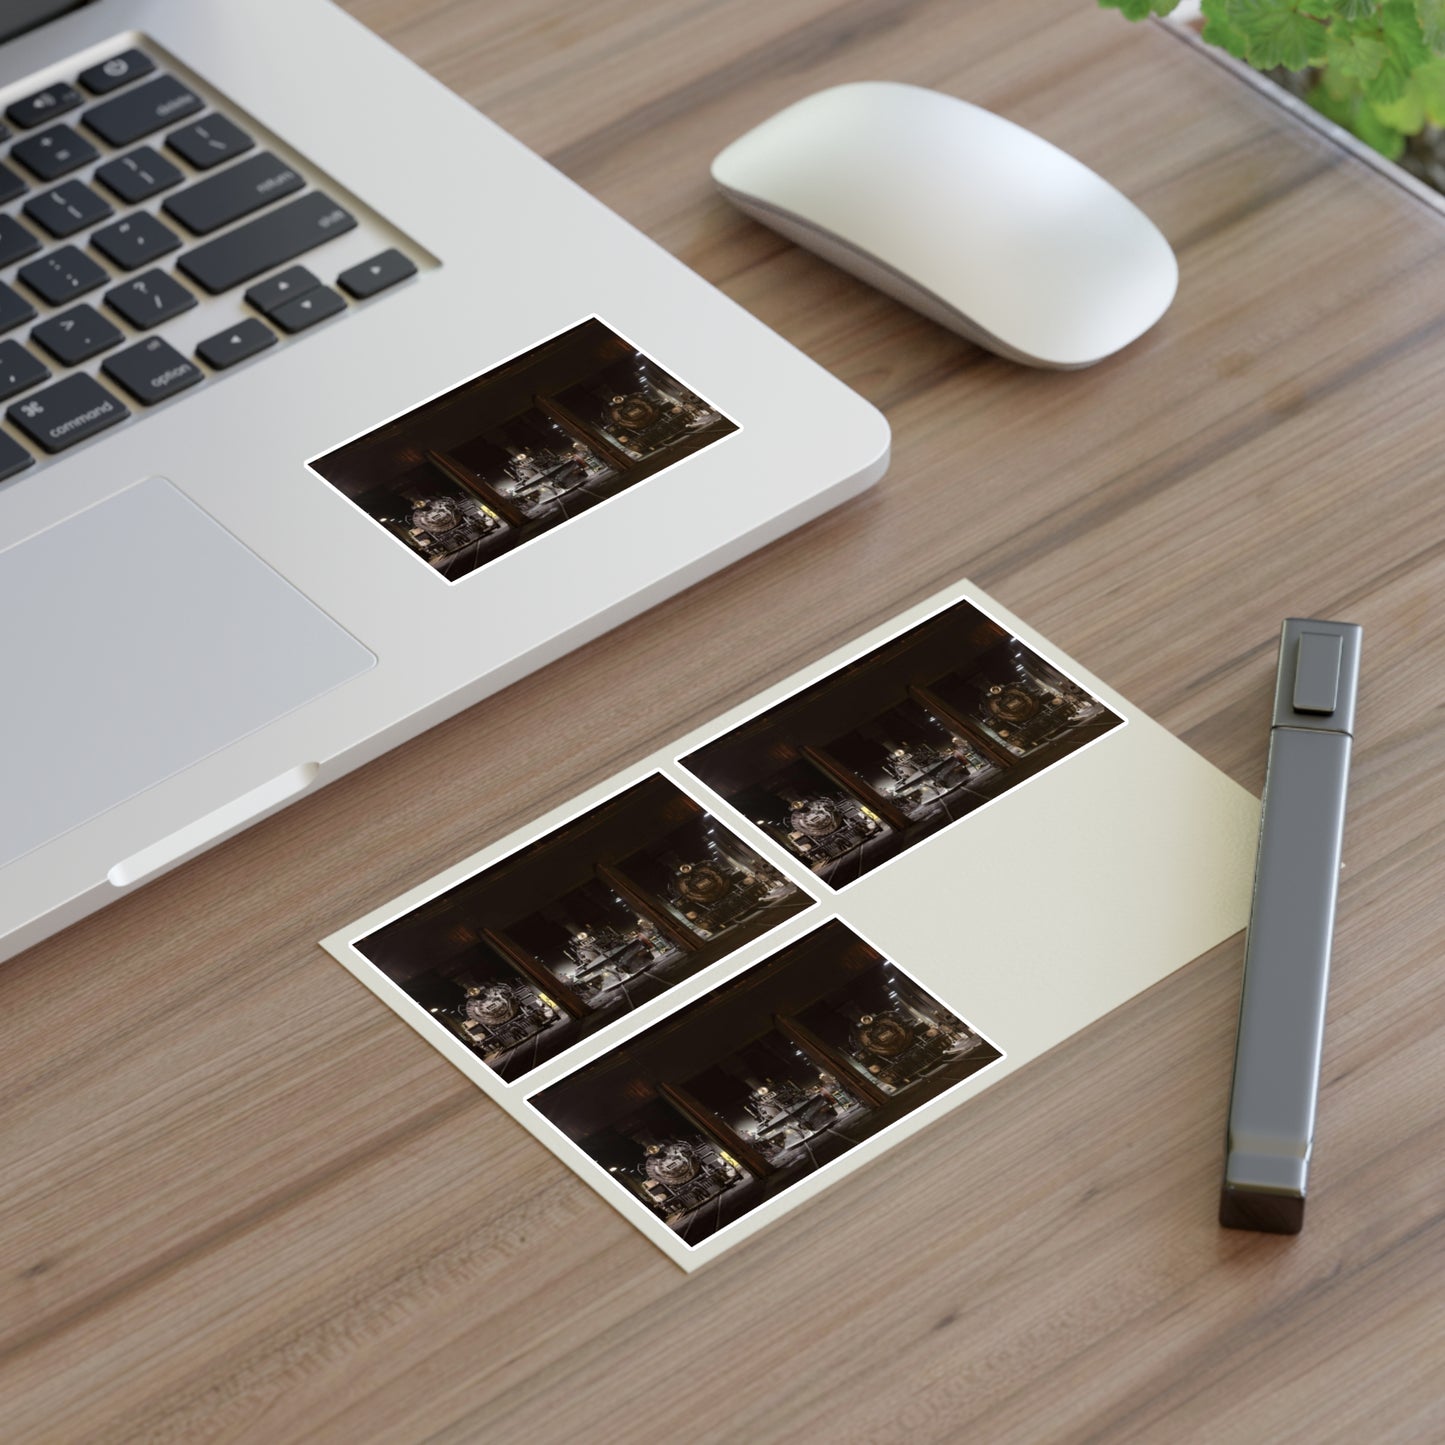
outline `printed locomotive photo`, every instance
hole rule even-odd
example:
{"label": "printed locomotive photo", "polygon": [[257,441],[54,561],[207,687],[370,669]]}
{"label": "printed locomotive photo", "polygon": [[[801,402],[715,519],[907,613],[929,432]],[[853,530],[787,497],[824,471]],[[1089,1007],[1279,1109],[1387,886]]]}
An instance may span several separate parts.
{"label": "printed locomotive photo", "polygon": [[844,886],[1122,723],[1117,715],[971,604],[961,601],[681,759],[681,764],[832,887]]}
{"label": "printed locomotive photo", "polygon": [[628,1196],[657,1216],[685,1242],[697,1244],[1003,1056],[999,1050],[902,970],[835,919],[529,1099],[530,1104],[584,1150]]}
{"label": "printed locomotive photo", "polygon": [[444,577],[453,581],[733,432],[735,423],[594,318],[309,463],[312,468]]}
{"label": "printed locomotive photo", "polygon": [[656,774],[354,943],[354,948],[504,1079],[515,1079],[600,1028],[813,904],[811,899],[668,780]]}

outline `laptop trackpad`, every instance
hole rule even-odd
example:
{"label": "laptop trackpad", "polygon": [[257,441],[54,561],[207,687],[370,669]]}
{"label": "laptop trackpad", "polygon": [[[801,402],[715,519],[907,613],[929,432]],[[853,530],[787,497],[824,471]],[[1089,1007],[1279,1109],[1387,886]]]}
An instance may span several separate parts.
{"label": "laptop trackpad", "polygon": [[149,479],[0,553],[0,867],[374,666],[374,656],[170,483]]}

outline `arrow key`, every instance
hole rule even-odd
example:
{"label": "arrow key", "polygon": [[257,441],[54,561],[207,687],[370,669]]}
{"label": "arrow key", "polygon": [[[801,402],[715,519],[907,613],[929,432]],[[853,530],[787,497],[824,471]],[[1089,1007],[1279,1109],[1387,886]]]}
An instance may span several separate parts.
{"label": "arrow key", "polygon": [[338,278],[338,283],[348,294],[357,299],[366,299],[415,274],[417,269],[414,263],[400,251],[393,248],[342,272]]}
{"label": "arrow key", "polygon": [[288,333],[297,333],[346,309],[346,303],[339,294],[326,287],[319,287],[273,309],[270,313],[270,319]]}
{"label": "arrow key", "polygon": [[215,370],[224,370],[268,348],[275,343],[276,337],[260,320],[246,319],[198,344],[197,353],[200,359]]}
{"label": "arrow key", "polygon": [[265,315],[269,315],[283,304],[320,286],[320,280],[304,265],[294,265],[271,277],[249,287],[244,294],[247,302]]}

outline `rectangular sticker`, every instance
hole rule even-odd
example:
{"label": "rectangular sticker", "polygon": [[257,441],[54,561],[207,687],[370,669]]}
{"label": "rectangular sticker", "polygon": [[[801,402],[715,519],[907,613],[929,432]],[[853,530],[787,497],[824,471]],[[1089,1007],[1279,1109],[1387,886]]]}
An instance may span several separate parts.
{"label": "rectangular sticker", "polygon": [[840,888],[924,840],[1123,722],[1110,708],[966,600],[946,609],[750,719],[680,760],[682,765],[831,887]]}
{"label": "rectangular sticker", "polygon": [[811,897],[771,866],[668,779],[654,774],[354,942],[355,949],[503,1080],[517,1079],[591,1034],[736,950],[814,903]]}
{"label": "rectangular sticker", "polygon": [[441,576],[453,582],[737,430],[734,422],[595,317],[309,462],[309,466]]}
{"label": "rectangular sticker", "polygon": [[722,1231],[1002,1057],[1000,1050],[900,967],[836,918],[532,1097],[529,1103],[583,1151],[633,1205],[662,1220],[685,1244],[694,1245]]}

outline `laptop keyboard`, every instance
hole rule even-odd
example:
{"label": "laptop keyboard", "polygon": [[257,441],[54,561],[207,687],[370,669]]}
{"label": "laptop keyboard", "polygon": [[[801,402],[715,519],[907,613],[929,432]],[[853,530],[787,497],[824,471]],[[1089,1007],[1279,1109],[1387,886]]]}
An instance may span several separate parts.
{"label": "laptop keyboard", "polygon": [[[0,125],[0,401],[8,427],[0,429],[0,481],[5,481],[141,412],[152,409],[417,274],[413,260],[394,246],[346,266],[329,286],[300,258],[358,227],[357,217],[249,131],[245,122],[211,107],[188,82],[169,72],[141,49],[130,48],[11,102]],[[201,339],[168,334],[168,325],[208,300],[239,292],[248,315]]]}

